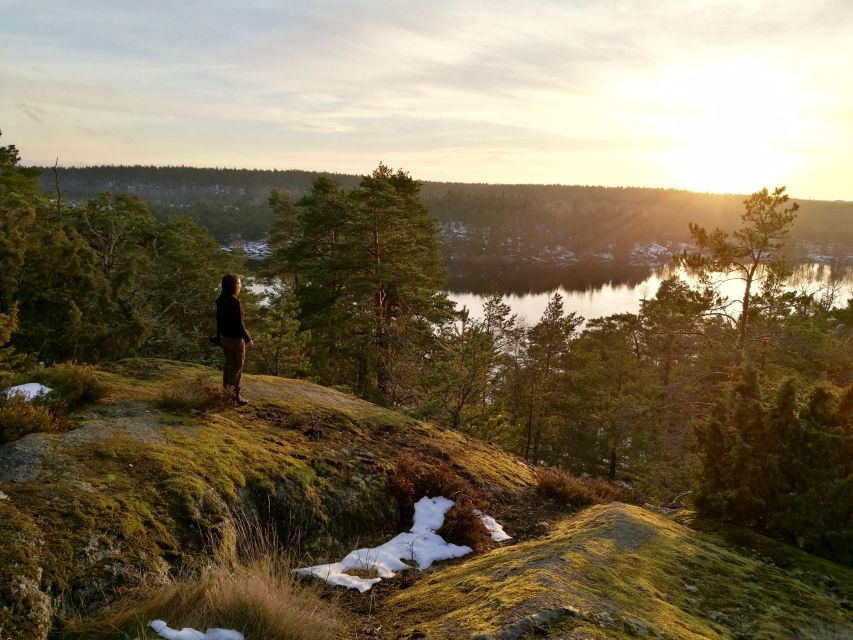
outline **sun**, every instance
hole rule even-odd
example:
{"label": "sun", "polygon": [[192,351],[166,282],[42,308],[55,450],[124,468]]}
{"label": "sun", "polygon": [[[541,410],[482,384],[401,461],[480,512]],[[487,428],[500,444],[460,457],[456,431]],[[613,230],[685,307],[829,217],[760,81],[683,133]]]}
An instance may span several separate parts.
{"label": "sun", "polygon": [[700,191],[738,193],[750,193],[762,187],[785,184],[800,163],[796,151],[803,137],[802,102],[793,82],[783,70],[769,63],[743,63],[729,62],[672,71],[663,78],[657,91],[666,117],[661,135],[665,145],[660,161],[673,186]]}

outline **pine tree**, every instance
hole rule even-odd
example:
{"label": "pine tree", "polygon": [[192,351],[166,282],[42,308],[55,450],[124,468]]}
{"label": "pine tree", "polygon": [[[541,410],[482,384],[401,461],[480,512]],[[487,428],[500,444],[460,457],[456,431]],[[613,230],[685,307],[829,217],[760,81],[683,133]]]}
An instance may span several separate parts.
{"label": "pine tree", "polygon": [[786,187],[777,187],[771,195],[766,188],[751,195],[744,203],[745,210],[741,217],[744,226],[730,234],[719,229],[710,232],[696,224],[690,223],[690,232],[698,251],[692,254],[682,256],[681,263],[702,275],[706,280],[714,273],[735,273],[744,282],[744,290],[740,302],[740,316],[736,319],[729,315],[736,327],[738,351],[743,352],[747,345],[752,311],[752,288],[762,263],[776,254],[783,247],[795,219],[799,206],[796,202],[788,205],[789,196],[784,193]]}
{"label": "pine tree", "polygon": [[432,327],[447,321],[452,307],[441,290],[446,278],[433,220],[420,199],[420,185],[402,171],[395,172],[382,164],[350,193],[344,193],[328,178],[317,178],[310,194],[296,204],[296,213],[280,193],[272,198],[277,214],[271,257],[266,266],[267,273],[292,277],[299,305],[301,326],[312,333],[310,351],[313,370],[323,382],[352,385],[359,395],[379,402],[403,405],[411,401],[415,380],[408,380],[431,347]]}

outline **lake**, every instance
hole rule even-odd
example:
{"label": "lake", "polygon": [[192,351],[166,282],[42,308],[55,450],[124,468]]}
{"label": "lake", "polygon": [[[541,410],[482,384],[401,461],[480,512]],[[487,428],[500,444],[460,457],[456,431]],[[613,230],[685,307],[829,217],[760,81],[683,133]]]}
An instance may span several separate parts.
{"label": "lake", "polygon": [[[635,313],[639,311],[641,301],[654,297],[662,281],[678,271],[673,266],[649,267],[628,266],[624,271],[619,266],[605,263],[597,269],[584,266],[584,276],[588,284],[578,283],[578,274],[568,270],[562,270],[562,275],[550,272],[540,279],[530,274],[533,279],[527,292],[518,293],[528,275],[513,279],[512,293],[505,294],[504,300],[520,318],[534,325],[543,313],[550,297],[557,291],[564,298],[564,309],[588,319],[626,312]],[[802,263],[795,266],[787,284],[789,290],[826,293],[830,288],[834,289],[834,306],[845,306],[848,298],[853,297],[853,264],[837,261],[833,263]],[[489,287],[488,274],[478,273],[469,280],[457,273],[451,278],[448,296],[460,306],[468,307],[472,317],[482,317],[482,305]],[[732,280],[723,284],[720,293],[739,300],[743,291],[743,282]],[[544,291],[539,285],[543,280],[556,285]],[[506,274],[495,274],[495,280],[506,283]],[[681,276],[690,282],[695,282],[681,271]]]}

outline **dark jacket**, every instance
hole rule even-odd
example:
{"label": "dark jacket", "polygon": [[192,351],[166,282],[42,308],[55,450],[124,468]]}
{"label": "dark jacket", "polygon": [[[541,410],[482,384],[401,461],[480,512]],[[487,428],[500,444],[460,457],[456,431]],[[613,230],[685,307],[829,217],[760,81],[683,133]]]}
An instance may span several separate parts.
{"label": "dark jacket", "polygon": [[251,339],[245,328],[243,320],[243,312],[239,299],[233,295],[222,294],[216,299],[217,311],[216,321],[217,325],[217,336],[229,338],[242,338],[247,344]]}

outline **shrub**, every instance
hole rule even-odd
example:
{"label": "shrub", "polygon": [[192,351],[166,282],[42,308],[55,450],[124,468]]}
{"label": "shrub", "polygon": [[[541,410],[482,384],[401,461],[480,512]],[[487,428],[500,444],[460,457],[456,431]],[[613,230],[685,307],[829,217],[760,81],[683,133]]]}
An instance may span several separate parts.
{"label": "shrub", "polygon": [[209,378],[202,376],[191,382],[184,382],[163,391],[154,403],[161,409],[175,413],[189,413],[193,411],[204,411],[225,406],[231,399],[230,394],[218,384]]}
{"label": "shrub", "polygon": [[34,378],[42,384],[52,389],[48,399],[49,403],[57,406],[74,407],[89,403],[94,403],[106,395],[107,387],[99,380],[95,369],[91,366],[66,363],[52,366],[38,371],[34,374]]}
{"label": "shrub", "polygon": [[537,493],[543,496],[564,504],[574,506],[582,506],[614,501],[631,502],[636,501],[630,490],[602,480],[580,478],[573,476],[564,470],[552,467],[541,469],[537,474]]}
{"label": "shrub", "polygon": [[39,432],[56,432],[61,430],[60,423],[47,407],[39,404],[32,404],[18,394],[10,398],[3,395],[2,407],[0,405],[0,443],[12,442],[30,433]]}
{"label": "shrub", "polygon": [[446,513],[443,525],[436,533],[441,536],[447,541],[455,544],[469,546],[475,553],[487,549],[492,538],[479,516],[474,513],[474,509],[480,509],[482,505],[474,498],[464,494],[456,497],[454,506]]}
{"label": "shrub", "polygon": [[448,463],[436,458],[404,453],[396,461],[394,474],[389,481],[389,491],[399,505],[402,524],[409,523],[414,512],[414,503],[424,496],[431,497],[443,496],[455,500],[457,495],[469,489],[469,485],[455,473]]}

